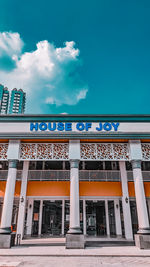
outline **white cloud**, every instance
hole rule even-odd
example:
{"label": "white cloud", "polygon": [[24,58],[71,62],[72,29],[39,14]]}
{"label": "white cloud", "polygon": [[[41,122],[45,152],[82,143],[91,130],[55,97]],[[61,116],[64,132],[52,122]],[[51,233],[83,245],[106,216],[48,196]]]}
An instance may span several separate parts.
{"label": "white cloud", "polygon": [[26,91],[27,95],[28,111],[34,113],[40,112],[43,113],[48,110],[48,105],[56,104],[54,105],[59,106],[64,104],[71,105],[76,105],[80,100],[85,98],[88,90],[86,85],[83,83],[78,74],[78,68],[80,64],[79,55],[79,49],[76,49],[73,41],[64,43],[64,47],[57,48],[46,40],[37,43],[37,47],[35,51],[21,53],[23,42],[18,33],[10,33],[6,32],[4,33],[0,33],[0,60],[3,59],[4,50],[11,60],[15,61],[15,65],[8,71],[0,65],[0,82],[10,89],[15,88],[21,88]]}
{"label": "white cloud", "polygon": [[79,50],[78,49],[74,49],[75,43],[76,42],[71,41],[69,42],[65,42],[65,44],[66,46],[62,48],[57,48],[56,50],[56,54],[59,61],[64,61],[68,60],[72,58],[72,59],[76,59],[79,54]]}
{"label": "white cloud", "polygon": [[0,56],[6,54],[13,58],[14,56],[16,59],[16,56],[20,55],[24,44],[20,37],[19,33],[4,32],[0,32]]}
{"label": "white cloud", "polygon": [[46,103],[49,104],[55,104],[55,101],[53,97],[49,97],[46,99]]}
{"label": "white cloud", "polygon": [[88,90],[86,89],[84,89],[80,91],[77,96],[77,100],[80,101],[81,99],[85,99],[86,95]]}

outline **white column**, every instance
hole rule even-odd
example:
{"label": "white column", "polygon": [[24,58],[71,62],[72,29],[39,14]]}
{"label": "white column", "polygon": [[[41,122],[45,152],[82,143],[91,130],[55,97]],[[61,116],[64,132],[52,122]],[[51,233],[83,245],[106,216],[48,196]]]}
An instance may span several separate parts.
{"label": "white column", "polygon": [[43,200],[40,200],[40,204],[39,215],[39,223],[38,234],[40,237],[41,233],[42,225],[42,221],[43,207]]}
{"label": "white column", "polygon": [[86,235],[86,202],[84,198],[83,203],[83,234]]}
{"label": "white column", "polygon": [[139,227],[138,233],[145,234],[150,234],[150,228],[147,209],[146,202],[144,187],[143,182],[141,167],[141,161],[139,160],[132,160],[133,175],[134,181],[135,192],[136,200],[137,211]]}
{"label": "white column", "polygon": [[148,204],[148,208],[149,218],[149,222],[150,220],[150,199],[147,199]]}
{"label": "white column", "polygon": [[11,233],[11,225],[13,206],[14,196],[16,179],[17,169],[17,160],[9,160],[8,178],[7,179],[6,187],[4,199],[2,214],[1,223],[0,233],[9,233],[7,234]]}
{"label": "white column", "polygon": [[29,199],[28,204],[27,220],[27,224],[26,225],[27,229],[26,233],[27,235],[31,235],[32,229],[32,224],[33,210],[33,199]]}
{"label": "white column", "polygon": [[79,201],[79,161],[77,160],[71,160],[70,163],[71,167],[70,174],[70,224],[68,233],[72,234],[81,233],[80,226],[80,218]]}
{"label": "white column", "polygon": [[20,234],[21,236],[21,240],[22,240],[24,233],[24,221],[25,217],[26,201],[26,197],[27,185],[28,171],[29,165],[29,161],[24,161],[23,166],[22,176],[21,189],[20,197],[19,210],[18,214],[17,231],[17,235]]}
{"label": "white column", "polygon": [[105,207],[106,221],[106,226],[107,236],[109,237],[110,236],[110,232],[109,219],[108,206],[108,200],[105,200]]}
{"label": "white column", "polygon": [[64,226],[65,212],[65,201],[63,198],[62,203],[62,234],[64,237]]}
{"label": "white column", "polygon": [[121,175],[121,179],[122,193],[122,202],[123,214],[124,220],[125,238],[128,240],[133,240],[132,224],[131,215],[130,205],[128,189],[127,173],[126,170],[125,162],[121,161],[119,163]]}
{"label": "white column", "polygon": [[115,212],[115,216],[116,228],[116,232],[117,236],[121,237],[122,235],[121,221],[120,212],[120,208],[119,199],[115,199],[114,202]]}

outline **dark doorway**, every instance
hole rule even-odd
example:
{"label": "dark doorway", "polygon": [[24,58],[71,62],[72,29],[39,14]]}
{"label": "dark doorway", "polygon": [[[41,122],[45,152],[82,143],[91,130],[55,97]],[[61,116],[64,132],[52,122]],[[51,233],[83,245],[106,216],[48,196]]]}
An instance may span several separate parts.
{"label": "dark doorway", "polygon": [[39,214],[40,204],[40,200],[35,200],[34,203],[33,212],[32,227],[32,234],[33,236],[37,236],[38,235],[39,221]]}
{"label": "dark doorway", "polygon": [[105,201],[86,201],[86,215],[87,229],[87,233],[88,235],[101,236],[105,236],[106,234],[106,222],[105,205]]}
{"label": "dark doorway", "polygon": [[62,221],[62,201],[43,201],[43,208],[42,225],[42,229],[41,233],[44,235],[58,236],[61,235]]}
{"label": "dark doorway", "polygon": [[112,200],[113,201],[108,201],[108,210],[109,222],[110,232],[110,236],[116,236],[116,229],[115,216],[114,205],[114,201]]}

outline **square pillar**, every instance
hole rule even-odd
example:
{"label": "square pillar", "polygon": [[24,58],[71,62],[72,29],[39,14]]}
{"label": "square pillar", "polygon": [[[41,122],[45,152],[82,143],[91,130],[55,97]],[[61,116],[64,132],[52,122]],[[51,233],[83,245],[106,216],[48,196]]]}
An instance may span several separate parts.
{"label": "square pillar", "polygon": [[32,225],[33,211],[33,199],[29,199],[28,202],[28,206],[27,217],[27,221],[26,228],[27,226],[26,235],[32,236],[31,235],[32,229]]}
{"label": "square pillar", "polygon": [[84,198],[83,203],[83,234],[86,235],[86,225],[87,227],[86,222],[86,201]]}
{"label": "square pillar", "polygon": [[27,185],[28,171],[29,165],[29,161],[24,161],[23,166],[22,177],[21,186],[20,201],[19,206],[18,219],[17,226],[17,230],[16,234],[20,236],[20,240],[22,240],[24,233],[24,221],[25,217],[26,201],[26,195]]}
{"label": "square pillar", "polygon": [[107,236],[110,237],[110,232],[109,219],[108,206],[108,200],[105,200],[105,207],[106,221],[106,228]]}
{"label": "square pillar", "polygon": [[121,223],[120,208],[119,199],[115,199],[114,201],[115,215],[116,229],[117,238],[118,237],[122,237],[122,232]]}
{"label": "square pillar", "polygon": [[128,240],[133,240],[132,222],[131,217],[130,203],[129,199],[128,184],[127,175],[126,166],[124,161],[120,161],[119,164],[121,176],[122,195],[122,202],[123,214],[124,220],[125,238]]}
{"label": "square pillar", "polygon": [[62,203],[62,228],[61,231],[63,237],[64,235],[64,227],[65,213],[65,201],[63,198]]}
{"label": "square pillar", "polygon": [[40,204],[39,217],[39,223],[38,234],[40,237],[41,233],[42,227],[42,222],[43,208],[43,200],[40,200]]}

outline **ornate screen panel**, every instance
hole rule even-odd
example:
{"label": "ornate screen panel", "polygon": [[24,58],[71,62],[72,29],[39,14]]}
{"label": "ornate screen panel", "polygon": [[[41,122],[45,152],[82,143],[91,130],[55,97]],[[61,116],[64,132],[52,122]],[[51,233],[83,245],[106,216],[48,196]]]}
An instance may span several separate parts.
{"label": "ornate screen panel", "polygon": [[83,143],[85,144],[81,144],[81,160],[103,160],[101,161],[108,160],[129,160],[129,149],[128,144],[106,143],[108,144],[104,143]]}
{"label": "ornate screen panel", "polygon": [[20,159],[21,160],[68,160],[69,158],[69,144],[65,143],[54,143],[56,144],[50,143],[31,144],[27,143],[29,144],[21,144]]}
{"label": "ornate screen panel", "polygon": [[8,147],[8,143],[2,143],[4,144],[0,144],[0,160],[7,160],[7,153]]}

